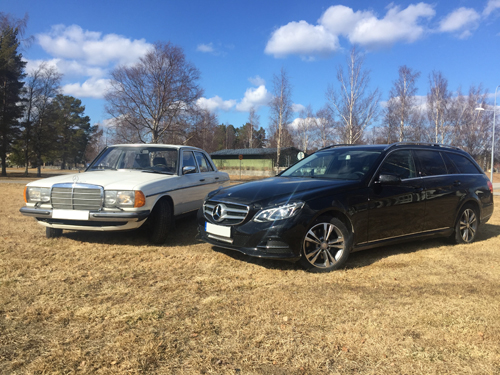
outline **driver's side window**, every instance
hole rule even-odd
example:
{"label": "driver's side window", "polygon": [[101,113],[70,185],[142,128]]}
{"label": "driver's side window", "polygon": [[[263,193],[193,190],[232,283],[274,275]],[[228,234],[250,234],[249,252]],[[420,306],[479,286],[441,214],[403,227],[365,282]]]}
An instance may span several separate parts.
{"label": "driver's side window", "polygon": [[399,150],[401,151],[396,151],[387,156],[382,165],[380,169],[379,174],[391,174],[396,175],[402,179],[405,179],[417,177],[416,172],[414,160],[412,154],[410,150]]}

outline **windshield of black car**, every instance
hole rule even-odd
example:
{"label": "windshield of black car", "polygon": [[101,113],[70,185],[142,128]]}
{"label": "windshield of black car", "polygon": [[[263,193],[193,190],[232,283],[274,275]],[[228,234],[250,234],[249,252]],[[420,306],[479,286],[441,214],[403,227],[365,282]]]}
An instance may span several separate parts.
{"label": "windshield of black car", "polygon": [[120,169],[135,170],[173,174],[177,172],[178,149],[151,146],[137,147],[124,147],[110,147],[91,164],[87,171],[110,170],[116,170]]}
{"label": "windshield of black car", "polygon": [[301,177],[318,178],[342,180],[360,180],[369,172],[380,154],[380,151],[369,150],[339,149],[341,148],[316,153],[299,162],[282,173],[280,176],[287,177]]}

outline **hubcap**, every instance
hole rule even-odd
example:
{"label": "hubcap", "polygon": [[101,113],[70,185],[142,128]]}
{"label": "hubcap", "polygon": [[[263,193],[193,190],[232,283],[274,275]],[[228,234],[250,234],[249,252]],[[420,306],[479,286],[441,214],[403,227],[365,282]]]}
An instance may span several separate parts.
{"label": "hubcap", "polygon": [[303,244],[304,254],[309,263],[318,268],[327,268],[333,266],[341,257],[345,249],[345,240],[339,228],[330,223],[319,223],[311,228],[306,235]]}
{"label": "hubcap", "polygon": [[460,234],[464,242],[471,242],[474,238],[476,233],[477,227],[477,218],[475,212],[471,209],[465,209],[461,217],[459,226]]}

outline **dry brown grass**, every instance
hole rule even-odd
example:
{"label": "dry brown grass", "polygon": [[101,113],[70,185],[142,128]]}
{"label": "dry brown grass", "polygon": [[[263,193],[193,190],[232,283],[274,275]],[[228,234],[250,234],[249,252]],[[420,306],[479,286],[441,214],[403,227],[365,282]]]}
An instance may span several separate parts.
{"label": "dry brown grass", "polygon": [[[345,270],[322,275],[305,273],[295,264],[249,258],[234,252],[217,249],[194,240],[196,229],[193,217],[180,221],[168,244],[151,247],[140,233],[132,232],[122,234],[65,232],[61,239],[45,239],[44,228],[17,212],[23,204],[21,184],[0,184],[4,203],[0,210],[0,374],[13,374],[355,374],[500,374],[500,215],[499,211],[484,228],[476,244],[452,247],[444,240],[433,240],[383,248],[352,254]],[[500,197],[495,197],[496,207],[500,207]]]}

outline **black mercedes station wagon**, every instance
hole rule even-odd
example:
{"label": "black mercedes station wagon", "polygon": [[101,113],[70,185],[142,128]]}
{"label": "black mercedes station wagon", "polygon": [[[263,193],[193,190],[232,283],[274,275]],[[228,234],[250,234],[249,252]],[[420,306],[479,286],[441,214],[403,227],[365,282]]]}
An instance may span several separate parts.
{"label": "black mercedes station wagon", "polygon": [[493,186],[476,162],[465,152],[455,147],[432,144],[397,143],[390,145],[339,145],[322,149],[295,164],[275,177],[220,189],[209,193],[198,213],[199,239],[216,246],[236,250],[251,256],[299,261],[303,267],[312,272],[326,272],[343,267],[351,252],[416,239],[438,236],[450,237],[455,243],[470,243],[476,238],[479,225],[488,221],[493,212]]}

